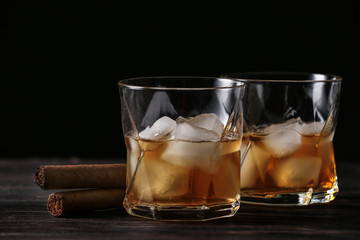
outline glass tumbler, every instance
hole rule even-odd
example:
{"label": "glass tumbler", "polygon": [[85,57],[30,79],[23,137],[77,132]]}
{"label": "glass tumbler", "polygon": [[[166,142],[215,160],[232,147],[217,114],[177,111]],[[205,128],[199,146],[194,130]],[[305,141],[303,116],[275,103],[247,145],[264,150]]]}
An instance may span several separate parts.
{"label": "glass tumbler", "polygon": [[256,73],[241,73],[227,74],[226,77],[235,78],[246,83],[247,85],[243,100],[244,112],[244,136],[242,148],[241,177],[241,201],[256,204],[306,205],[314,203],[324,203],[332,201],[338,193],[338,187],[334,154],[333,140],[339,109],[340,90],[342,78],[338,76],[332,75],[309,73],[260,72]]}
{"label": "glass tumbler", "polygon": [[122,123],[127,151],[127,186],[124,206],[128,213],[132,215],[146,218],[162,220],[189,220],[198,221],[233,216],[239,208],[240,186],[240,148],[243,124],[241,98],[244,92],[244,83],[230,79],[203,77],[144,77],[123,80],[119,82],[120,95],[121,99]]}

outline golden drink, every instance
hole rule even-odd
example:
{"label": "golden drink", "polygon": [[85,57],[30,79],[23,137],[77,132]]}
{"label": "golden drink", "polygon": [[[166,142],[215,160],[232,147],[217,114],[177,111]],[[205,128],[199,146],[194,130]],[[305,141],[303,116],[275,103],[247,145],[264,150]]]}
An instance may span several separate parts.
{"label": "golden drink", "polygon": [[337,183],[336,170],[333,146],[333,133],[324,136],[315,129],[320,127],[314,126],[306,127],[312,131],[306,131],[305,127],[286,127],[268,134],[245,134],[243,145],[248,147],[246,155],[242,163],[241,174],[241,192],[246,202],[247,197],[262,198],[273,198],[280,195],[305,192],[315,196],[315,199],[306,199],[306,193],[304,201],[316,201],[316,194],[321,194],[330,191],[329,198],[321,201],[331,201],[336,195],[338,190]]}
{"label": "golden drink", "polygon": [[133,206],[150,205],[158,208],[165,207],[187,206],[190,208],[204,209],[218,205],[230,205],[239,200],[240,184],[240,153],[239,151],[241,140],[230,140],[213,142],[209,141],[201,141],[197,142],[193,141],[173,140],[162,141],[137,139],[132,136],[125,136],[128,155],[127,158],[127,186],[128,192],[124,204],[130,207]]}

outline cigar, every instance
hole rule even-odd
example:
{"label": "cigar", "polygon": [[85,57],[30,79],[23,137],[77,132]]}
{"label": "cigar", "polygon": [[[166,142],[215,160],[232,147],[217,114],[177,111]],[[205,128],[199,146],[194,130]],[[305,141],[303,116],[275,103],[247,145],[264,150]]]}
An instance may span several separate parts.
{"label": "cigar", "polygon": [[37,169],[34,175],[34,182],[39,185],[43,189],[63,189],[86,188],[116,188],[125,187],[126,183],[126,164],[84,164],[82,165],[45,165]]}
{"label": "cigar", "polygon": [[107,189],[95,189],[81,190],[58,192],[50,194],[47,203],[47,208],[49,213],[54,216],[62,216],[77,212],[90,211],[104,209],[116,208],[121,207],[124,198],[125,192],[125,188],[111,188]]}

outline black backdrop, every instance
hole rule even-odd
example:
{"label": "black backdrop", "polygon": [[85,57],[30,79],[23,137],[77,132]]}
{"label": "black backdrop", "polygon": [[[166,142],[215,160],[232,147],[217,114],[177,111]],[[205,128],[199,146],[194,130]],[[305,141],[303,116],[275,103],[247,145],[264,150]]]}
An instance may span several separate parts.
{"label": "black backdrop", "polygon": [[1,110],[0,157],[65,157],[69,156],[86,157],[126,157],[121,127],[120,103],[117,85],[119,79],[137,76],[177,75],[217,76],[223,73],[250,71],[300,71],[338,74],[344,77],[340,107],[340,117],[335,138],[335,149],[337,158],[348,160],[357,158],[357,142],[349,138],[359,136],[357,115],[359,104],[359,77],[356,71],[359,67],[359,10],[355,5],[355,1],[289,1],[282,3],[268,0],[266,4],[255,1],[250,4],[211,4],[197,6],[173,2],[167,5],[135,2],[131,4],[125,4],[119,1],[13,1],[6,5],[5,24],[2,24],[0,54],[3,59],[0,88]]}

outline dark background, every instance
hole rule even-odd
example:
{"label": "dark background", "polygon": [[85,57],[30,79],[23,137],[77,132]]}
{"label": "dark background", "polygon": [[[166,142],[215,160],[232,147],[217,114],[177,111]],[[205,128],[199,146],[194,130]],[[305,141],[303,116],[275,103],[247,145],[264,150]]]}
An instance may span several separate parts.
{"label": "dark background", "polygon": [[345,160],[357,160],[357,137],[360,133],[358,125],[359,93],[359,37],[359,10],[354,1],[334,1],[267,1],[263,3],[254,1],[250,4],[220,4],[215,1],[198,6],[181,2],[172,2],[168,5],[136,2],[124,4],[120,1],[12,1],[3,8],[5,18],[1,26],[1,38],[0,55],[2,59],[0,90],[1,108],[0,157],[126,157],[121,127],[120,104],[117,83],[120,79],[138,76],[175,75],[217,76],[223,73],[250,71],[298,71],[340,74],[343,78],[339,120],[335,138],[336,157]]}

